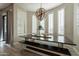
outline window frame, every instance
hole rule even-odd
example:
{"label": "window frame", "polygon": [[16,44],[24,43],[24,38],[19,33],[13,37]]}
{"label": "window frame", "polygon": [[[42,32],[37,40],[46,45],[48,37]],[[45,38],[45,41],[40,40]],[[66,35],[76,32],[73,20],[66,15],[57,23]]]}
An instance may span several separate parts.
{"label": "window frame", "polygon": [[[62,8],[58,10],[58,35],[64,36],[65,32],[65,8]],[[59,33],[59,15],[61,20],[61,17],[59,14],[59,11],[61,11],[62,9],[64,13],[63,14],[64,18],[63,16],[63,34]],[[60,26],[61,26],[61,25],[60,24]],[[60,30],[61,30],[61,29],[60,28]]]}
{"label": "window frame", "polygon": [[[48,33],[51,35],[53,35],[54,31],[54,12],[50,13],[48,15]],[[52,33],[49,33],[49,15],[51,15],[52,13],[52,19],[53,17],[52,24]]]}

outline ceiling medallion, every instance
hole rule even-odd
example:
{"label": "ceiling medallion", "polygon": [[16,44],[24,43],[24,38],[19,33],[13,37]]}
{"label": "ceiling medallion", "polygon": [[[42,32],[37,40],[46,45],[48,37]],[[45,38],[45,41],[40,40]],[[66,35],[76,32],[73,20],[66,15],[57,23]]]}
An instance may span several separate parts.
{"label": "ceiling medallion", "polygon": [[40,21],[44,19],[42,18],[44,18],[46,14],[46,10],[44,8],[40,8],[36,10],[38,11],[35,12],[35,14],[38,20],[40,20]]}

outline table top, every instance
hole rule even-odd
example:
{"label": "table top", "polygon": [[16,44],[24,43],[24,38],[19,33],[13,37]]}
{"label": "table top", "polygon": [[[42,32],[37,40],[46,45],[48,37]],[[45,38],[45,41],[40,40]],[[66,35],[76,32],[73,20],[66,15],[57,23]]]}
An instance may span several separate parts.
{"label": "table top", "polygon": [[52,38],[50,36],[46,36],[40,35],[25,35],[23,36],[19,36],[22,37],[29,38],[33,37],[37,37],[46,38]]}
{"label": "table top", "polygon": [[23,36],[19,36],[27,39],[30,39],[36,40],[45,41],[52,42],[65,44],[72,45],[77,45],[75,44],[68,38],[64,36],[57,36],[49,35],[45,36],[39,35],[25,35]]}

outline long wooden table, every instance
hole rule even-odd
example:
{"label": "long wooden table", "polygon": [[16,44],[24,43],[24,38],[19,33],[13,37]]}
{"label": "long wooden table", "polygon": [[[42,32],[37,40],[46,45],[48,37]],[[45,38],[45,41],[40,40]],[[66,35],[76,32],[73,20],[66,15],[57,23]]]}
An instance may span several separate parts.
{"label": "long wooden table", "polygon": [[[71,55],[68,49],[66,48],[57,47],[43,44],[35,42],[25,41],[21,41],[19,42],[23,44],[27,47],[24,49],[26,49],[37,54],[44,55],[44,56],[48,55],[53,56],[60,56]],[[43,54],[40,54],[41,53]]]}
{"label": "long wooden table", "polygon": [[49,42],[57,43],[58,45],[58,47],[62,47],[62,49],[64,44],[76,46],[76,44],[74,44],[71,40],[66,37],[62,36],[52,36],[50,35],[46,36],[38,35],[34,35],[30,34],[32,35],[27,35],[21,36],[19,37],[25,38],[25,41],[29,41],[30,38],[30,41],[33,40],[31,41],[38,40],[46,42],[44,41]]}

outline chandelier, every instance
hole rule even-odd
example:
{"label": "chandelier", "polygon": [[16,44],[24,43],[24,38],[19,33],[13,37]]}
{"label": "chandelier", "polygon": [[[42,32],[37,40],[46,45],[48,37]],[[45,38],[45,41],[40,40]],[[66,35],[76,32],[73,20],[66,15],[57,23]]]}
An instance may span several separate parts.
{"label": "chandelier", "polygon": [[46,11],[44,8],[40,7],[40,8],[36,10],[35,14],[38,20],[41,20],[39,21],[43,20],[44,17],[45,19]]}

